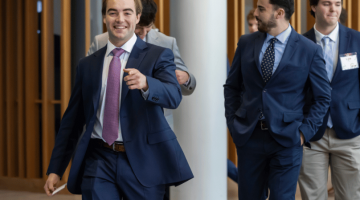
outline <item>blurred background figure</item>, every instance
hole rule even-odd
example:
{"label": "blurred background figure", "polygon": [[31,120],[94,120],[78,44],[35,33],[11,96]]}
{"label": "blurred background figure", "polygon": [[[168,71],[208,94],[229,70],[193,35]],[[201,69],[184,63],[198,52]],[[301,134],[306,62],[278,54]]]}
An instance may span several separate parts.
{"label": "blurred background figure", "polygon": [[250,34],[258,31],[258,22],[255,17],[254,14],[255,9],[253,9],[248,13],[247,18],[248,26]]}

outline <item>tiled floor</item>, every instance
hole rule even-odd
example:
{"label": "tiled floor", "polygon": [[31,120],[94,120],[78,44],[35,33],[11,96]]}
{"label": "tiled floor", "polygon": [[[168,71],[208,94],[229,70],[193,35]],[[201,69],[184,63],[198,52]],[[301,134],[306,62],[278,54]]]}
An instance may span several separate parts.
{"label": "tiled floor", "polygon": [[[14,191],[8,191],[0,190],[0,199],[3,200],[81,200],[81,196],[79,195],[64,195],[60,194],[53,197],[47,197],[45,194],[41,193],[22,192]],[[228,200],[237,200],[237,194],[238,196],[237,189],[237,184],[231,180],[229,178],[228,181]],[[301,200],[301,198],[299,192],[297,192],[296,196],[296,200]],[[328,200],[334,200],[334,197],[329,197]]]}

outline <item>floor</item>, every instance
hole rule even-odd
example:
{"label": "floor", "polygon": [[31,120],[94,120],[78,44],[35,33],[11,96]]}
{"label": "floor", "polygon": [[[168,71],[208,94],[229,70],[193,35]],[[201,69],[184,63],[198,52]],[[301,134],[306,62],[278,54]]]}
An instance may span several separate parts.
{"label": "floor", "polygon": [[[47,197],[45,194],[41,193],[22,192],[14,191],[10,191],[0,190],[0,199],[3,200],[25,200],[23,199],[30,200],[81,200],[81,196],[79,195],[67,195],[59,194],[52,197]],[[238,193],[237,192],[237,184],[231,180],[229,178],[228,180],[228,200],[237,200]],[[297,192],[296,196],[296,200],[301,200],[301,198],[299,192]],[[329,200],[334,200],[334,198],[331,194],[328,199]]]}
{"label": "floor", "polygon": [[[228,179],[228,200],[237,200],[238,193],[237,190],[237,184],[233,181],[230,179]],[[297,192],[295,198],[295,200],[301,200],[301,196],[299,190],[299,188],[297,188]],[[334,200],[333,194],[329,194],[329,196],[328,200]]]}

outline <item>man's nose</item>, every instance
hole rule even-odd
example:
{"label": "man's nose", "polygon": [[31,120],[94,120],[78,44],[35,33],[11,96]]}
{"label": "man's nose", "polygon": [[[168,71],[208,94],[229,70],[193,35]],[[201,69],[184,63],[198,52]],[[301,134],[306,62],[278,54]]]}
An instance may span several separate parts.
{"label": "man's nose", "polygon": [[121,14],[119,14],[116,19],[117,22],[122,22],[124,19],[123,15]]}

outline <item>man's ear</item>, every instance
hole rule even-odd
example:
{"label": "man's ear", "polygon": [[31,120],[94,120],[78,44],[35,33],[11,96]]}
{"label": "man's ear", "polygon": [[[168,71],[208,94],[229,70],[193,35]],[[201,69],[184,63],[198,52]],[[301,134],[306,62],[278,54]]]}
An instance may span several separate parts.
{"label": "man's ear", "polygon": [[141,14],[141,13],[137,15],[136,24],[138,24],[140,20]]}
{"label": "man's ear", "polygon": [[276,12],[275,10],[276,16],[275,18],[278,19],[282,17],[285,17],[285,12],[283,8],[279,8]]}
{"label": "man's ear", "polygon": [[311,8],[311,9],[315,14],[316,10],[316,6],[312,5]]}

